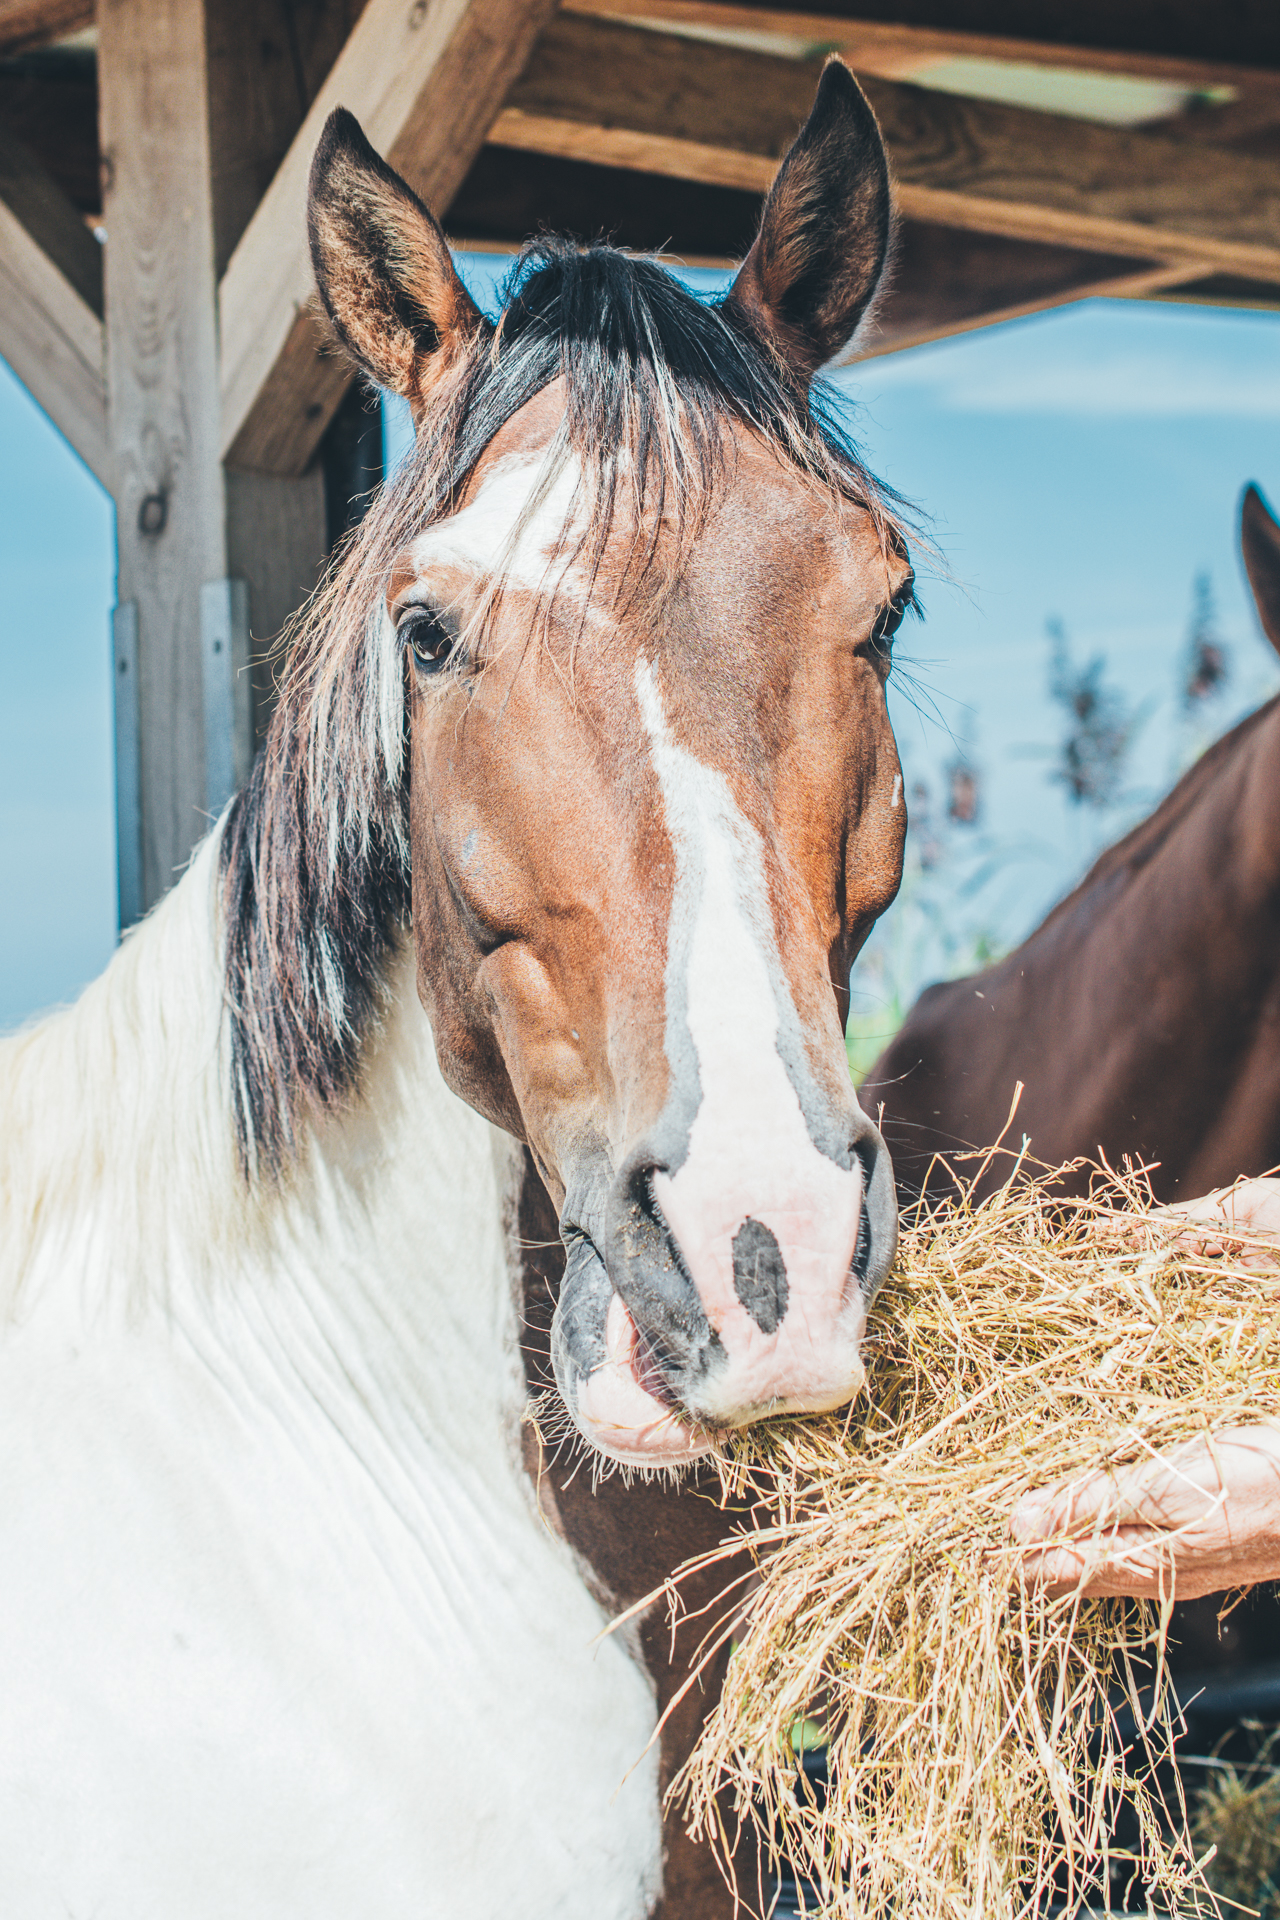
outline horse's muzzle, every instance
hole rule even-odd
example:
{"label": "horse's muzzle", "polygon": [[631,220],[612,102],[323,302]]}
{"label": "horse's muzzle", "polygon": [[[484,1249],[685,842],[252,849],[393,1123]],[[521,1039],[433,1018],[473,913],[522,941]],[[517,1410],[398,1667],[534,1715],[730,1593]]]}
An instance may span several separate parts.
{"label": "horse's muzzle", "polygon": [[863,1385],[860,1347],[869,1303],[894,1258],[897,1221],[891,1165],[879,1133],[862,1115],[845,1170],[827,1161],[810,1191],[763,1195],[758,1216],[710,1194],[693,1212],[683,1195],[684,1240],[668,1220],[662,1203],[665,1171],[639,1148],[588,1206],[567,1206],[562,1226],[569,1255],[553,1331],[552,1354],[559,1389],[578,1427],[598,1450],[632,1465],[674,1466],[712,1448],[718,1432],[776,1413],[830,1409],[847,1403]]}

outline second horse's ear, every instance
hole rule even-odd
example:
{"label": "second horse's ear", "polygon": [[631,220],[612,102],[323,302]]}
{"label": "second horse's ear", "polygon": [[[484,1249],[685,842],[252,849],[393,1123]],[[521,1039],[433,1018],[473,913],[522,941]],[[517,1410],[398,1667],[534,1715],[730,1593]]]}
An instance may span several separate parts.
{"label": "second horse's ear", "polygon": [[1240,534],[1242,555],[1262,627],[1274,647],[1280,653],[1280,526],[1270,512],[1256,485],[1250,483],[1242,496],[1240,514]]}
{"label": "second horse's ear", "polygon": [[777,173],[764,206],[759,233],[738,274],[727,301],[806,381],[847,344],[868,312],[884,274],[892,231],[892,207],[887,158],[874,112],[848,67],[833,57],[824,70],[812,110]]}
{"label": "second horse's ear", "polygon": [[345,347],[374,382],[407,398],[416,423],[426,406],[428,394],[457,350],[488,325],[458,277],[439,225],[416,195],[370,146],[354,116],[340,108],[328,117],[309,174],[308,229],[314,271],[323,305]]}

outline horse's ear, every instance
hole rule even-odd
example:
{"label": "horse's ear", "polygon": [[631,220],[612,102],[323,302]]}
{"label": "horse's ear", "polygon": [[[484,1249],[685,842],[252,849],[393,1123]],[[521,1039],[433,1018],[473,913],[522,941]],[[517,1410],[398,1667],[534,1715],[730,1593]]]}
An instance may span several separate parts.
{"label": "horse's ear", "polygon": [[813,109],[777,173],[764,207],[759,233],[737,276],[727,303],[770,341],[788,364],[796,365],[807,379],[846,345],[868,311],[884,272],[892,230],[892,207],[887,158],[875,114],[849,68],[833,57],[823,72]]}
{"label": "horse's ear", "polygon": [[1270,512],[1257,486],[1250,483],[1242,496],[1240,536],[1242,555],[1263,629],[1273,646],[1280,652],[1280,526]]}
{"label": "horse's ear", "polygon": [[329,115],[314,156],[309,185],[308,228],[313,266],[322,302],[344,345],[374,382],[406,397],[417,420],[425,406],[427,395],[457,350],[487,324],[456,273],[442,231],[425,205],[371,147],[354,116],[342,108]]}

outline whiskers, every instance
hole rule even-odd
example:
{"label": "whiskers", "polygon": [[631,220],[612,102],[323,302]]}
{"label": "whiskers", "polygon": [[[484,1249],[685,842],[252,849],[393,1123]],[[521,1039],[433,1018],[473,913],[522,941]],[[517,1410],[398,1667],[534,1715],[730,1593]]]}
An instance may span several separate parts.
{"label": "whiskers", "polygon": [[655,1482],[675,1489],[685,1482],[692,1466],[701,1466],[717,1458],[715,1451],[694,1461],[644,1463],[620,1461],[594,1447],[578,1429],[557,1389],[550,1385],[530,1395],[522,1420],[535,1433],[540,1453],[540,1473],[545,1473],[564,1465],[570,1468],[561,1485],[568,1488],[584,1469],[589,1473],[592,1492],[616,1477],[624,1487]]}

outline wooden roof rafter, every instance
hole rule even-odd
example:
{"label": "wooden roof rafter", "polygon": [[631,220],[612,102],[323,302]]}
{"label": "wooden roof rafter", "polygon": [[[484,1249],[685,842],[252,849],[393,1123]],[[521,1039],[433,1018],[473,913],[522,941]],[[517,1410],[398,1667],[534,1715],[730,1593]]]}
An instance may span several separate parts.
{"label": "wooden roof rafter", "polygon": [[741,4],[731,0],[561,0],[563,13],[666,27],[672,31],[754,34],[801,42],[841,53],[858,71],[883,78],[907,80],[931,59],[965,58],[1161,80],[1196,91],[1223,85],[1250,91],[1263,88],[1280,99],[1280,70],[1209,58],[1197,58],[1133,48],[1102,47],[973,30],[957,26],[939,27],[871,19],[834,12]]}
{"label": "wooden roof rafter", "polygon": [[[468,231],[465,182],[476,158],[523,152],[609,180],[630,176],[727,191],[746,203],[762,194],[811,100],[821,48],[838,47],[859,72],[885,127],[908,232],[918,243],[949,230],[974,240],[965,297],[940,297],[937,314],[888,312],[873,352],[1097,292],[1164,296],[1211,282],[1280,293],[1280,183],[1267,160],[1216,146],[1209,166],[1201,144],[1241,123],[1216,109],[1153,129],[1108,126],[917,86],[902,78],[931,60],[966,57],[1154,78],[1188,88],[1231,87],[1250,125],[1280,123],[1280,67],[1227,59],[1211,35],[1188,53],[1185,22],[1155,47],[1074,46],[1053,31],[1050,16],[1013,0],[859,6],[857,15],[735,0],[568,0],[553,20],[554,0],[369,0],[230,257],[219,286],[223,458],[233,467],[285,475],[303,472],[351,378],[314,311],[303,213],[307,167],[324,114],[341,101],[430,203],[444,212],[462,187],[461,231]],[[66,414],[92,465],[101,459],[94,382],[94,303],[82,284],[95,244],[80,235],[80,285],[65,258],[76,217],[62,198],[55,242],[11,188],[21,174],[30,188],[38,168],[4,165],[0,148],[0,259],[11,316],[1,343],[56,418]],[[0,51],[86,24],[86,0],[0,0]],[[45,179],[39,201],[47,215],[58,189]],[[1128,0],[1128,17],[1145,18],[1140,0]],[[789,51],[760,50],[771,35]],[[752,47],[724,43],[747,33]]]}
{"label": "wooden roof rafter", "polygon": [[103,358],[103,279],[100,247],[59,186],[28,151],[0,125],[0,347],[14,371],[104,485],[110,485]]}
{"label": "wooden roof rafter", "polygon": [[[1280,284],[1280,180],[1271,164],[1223,151],[1207,169],[1201,152],[1161,136],[946,94],[862,75],[888,140],[903,215],[939,224],[1141,258],[1188,275],[1224,271]],[[763,192],[813,93],[814,64],[565,12],[546,31],[488,137],[493,144]]]}

